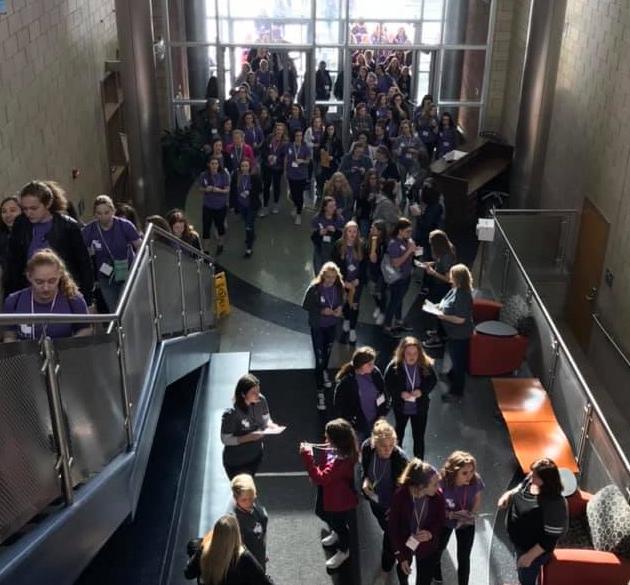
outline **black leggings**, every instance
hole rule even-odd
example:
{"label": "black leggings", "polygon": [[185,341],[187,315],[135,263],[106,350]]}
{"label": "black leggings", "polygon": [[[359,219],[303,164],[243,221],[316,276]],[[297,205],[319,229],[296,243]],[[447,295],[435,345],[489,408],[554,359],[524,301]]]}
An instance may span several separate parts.
{"label": "black leggings", "polygon": [[[455,530],[457,542],[457,561],[458,585],[468,585],[470,569],[470,559],[475,533],[475,526],[471,525]],[[447,546],[453,530],[452,528],[444,528],[440,538],[439,550],[438,551],[439,557],[434,569],[434,579],[442,581],[441,562],[441,557]]]}
{"label": "black leggings", "polygon": [[369,501],[372,512],[377,520],[379,525],[383,531],[383,536],[381,560],[381,567],[383,571],[388,572],[393,568],[395,561],[395,557],[392,551],[391,543],[389,539],[388,532],[387,510],[371,501]]}
{"label": "black leggings", "polygon": [[351,511],[331,512],[323,510],[323,488],[318,485],[315,511],[316,515],[323,521],[327,523],[331,530],[337,533],[338,537],[336,548],[341,551],[346,552],[349,550],[350,542],[350,527]]}
{"label": "black leggings", "polygon": [[221,237],[225,235],[225,222],[227,211],[227,207],[220,209],[211,209],[204,206],[202,212],[202,235],[203,239],[209,239],[213,222],[216,227],[218,235]]}
{"label": "black leggings", "polygon": [[[421,559],[416,558],[416,585],[431,585],[435,568],[435,565],[438,559],[437,554],[433,553],[428,557]],[[400,585],[408,585],[408,576],[401,569],[399,564],[397,564],[396,569]]]}
{"label": "black leggings", "polygon": [[315,357],[315,375],[318,388],[323,387],[323,373],[328,367],[333,344],[336,336],[336,325],[328,327],[311,327],[311,334],[313,349]]}
{"label": "black leggings", "polygon": [[348,302],[344,303],[343,309],[343,313],[344,319],[350,321],[350,329],[355,329],[357,324],[359,314],[360,300],[363,286],[360,284],[356,287],[353,302],[356,308],[351,307]]}
{"label": "black leggings", "polygon": [[271,193],[271,189],[273,186],[273,197],[274,203],[278,203],[280,197],[282,174],[283,176],[283,169],[272,169],[264,166],[263,171],[263,194],[264,206],[267,207],[269,203]]}
{"label": "black leggings", "polygon": [[229,479],[232,480],[237,475],[245,473],[250,475],[254,478],[262,461],[263,457],[262,451],[253,461],[237,465],[230,465],[226,463],[224,455],[223,462],[224,468]]}
{"label": "black leggings", "polygon": [[425,444],[424,438],[427,422],[429,403],[429,399],[422,399],[419,403],[416,400],[417,410],[417,414],[413,415],[407,415],[397,411],[394,412],[396,424],[396,429],[399,445],[402,447],[405,432],[408,420],[411,420],[412,433],[413,439],[413,450],[414,456],[424,460]]}
{"label": "black leggings", "polygon": [[288,180],[291,198],[295,206],[297,213],[301,215],[304,201],[304,191],[308,182],[305,179],[297,180],[290,179]]}

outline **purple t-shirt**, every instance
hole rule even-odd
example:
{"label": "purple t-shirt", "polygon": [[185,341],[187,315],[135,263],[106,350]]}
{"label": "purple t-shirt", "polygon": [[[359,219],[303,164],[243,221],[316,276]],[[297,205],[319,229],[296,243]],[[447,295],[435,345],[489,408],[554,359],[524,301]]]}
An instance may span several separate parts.
{"label": "purple t-shirt", "polygon": [[[11,293],[4,302],[4,313],[15,314],[40,314],[44,313],[65,314],[88,314],[88,308],[83,297],[80,293],[75,298],[68,298],[60,292],[51,303],[39,303],[33,299],[32,291],[30,287]],[[46,335],[53,339],[72,336],[77,331],[86,325],[67,323],[56,323],[54,324],[26,324],[11,326],[11,330],[15,331],[19,340],[39,339],[42,333],[42,329],[46,328]]]}
{"label": "purple t-shirt", "polygon": [[[328,307],[334,310],[341,305],[341,297],[336,286],[325,287],[322,283],[318,287],[320,299],[320,304],[322,308]],[[325,328],[337,325],[338,317],[331,315],[320,315],[320,327]]]}
{"label": "purple t-shirt", "polygon": [[269,167],[275,170],[282,170],[284,163],[284,158],[286,154],[286,145],[281,141],[277,141],[273,138],[271,138],[268,144],[267,157],[266,162]]}
{"label": "purple t-shirt", "polygon": [[[398,258],[404,255],[408,247],[408,242],[405,241],[399,238],[394,238],[388,243],[387,252],[391,259]],[[412,268],[412,256],[409,256],[402,264],[399,268],[404,279],[410,276]]]}
{"label": "purple t-shirt", "polygon": [[306,180],[308,177],[308,162],[297,163],[296,159],[307,161],[312,157],[311,150],[305,144],[301,144],[299,148],[296,147],[295,143],[292,143],[287,146],[286,155],[287,159],[286,170],[287,179],[296,180]]}
{"label": "purple t-shirt", "polygon": [[352,247],[348,246],[346,249],[345,259],[346,269],[346,275],[345,277],[346,281],[351,282],[359,278],[359,261],[356,257],[353,251]]}
{"label": "purple t-shirt", "polygon": [[371,374],[364,374],[366,375],[357,374],[356,378],[358,385],[358,390],[361,408],[367,422],[369,430],[371,429],[377,417],[377,408],[376,401],[378,394],[378,390],[373,382]]}
{"label": "purple t-shirt", "polygon": [[105,263],[112,265],[113,260],[122,260],[127,259],[131,262],[134,256],[131,244],[136,241],[142,239],[133,223],[124,218],[114,217],[112,227],[107,230],[99,227],[98,220],[93,221],[83,228],[82,233],[83,239],[87,248],[93,253],[97,271]]}
{"label": "purple t-shirt", "polygon": [[28,260],[38,251],[42,249],[49,248],[50,244],[48,243],[47,236],[52,227],[53,220],[51,219],[45,222],[31,223],[32,229],[32,239],[28,251]]}
{"label": "purple t-shirt", "polygon": [[[471,511],[477,494],[485,489],[485,484],[481,478],[477,477],[475,482],[464,486],[448,486],[442,480],[441,485],[445,502],[446,512],[455,512],[461,510]],[[447,526],[454,529],[457,524],[457,520],[447,520]]]}
{"label": "purple t-shirt", "polygon": [[[405,362],[402,365],[405,376],[405,387],[406,391],[410,392],[420,387],[421,379],[421,374],[417,364],[413,366],[408,366]],[[417,405],[416,401],[409,401],[403,400],[403,414],[412,416],[417,414]]]}
{"label": "purple t-shirt", "polygon": [[[200,175],[200,184],[202,188],[213,187],[224,189],[229,189],[229,177],[225,171],[219,171],[214,175],[207,170]],[[228,192],[223,193],[217,192],[204,192],[203,197],[203,207],[214,210],[221,210],[228,206]]]}
{"label": "purple t-shirt", "polygon": [[374,451],[371,463],[367,471],[367,475],[372,483],[374,490],[378,496],[380,506],[386,509],[390,507],[394,489],[394,481],[392,477],[391,466],[391,458],[387,459],[383,459],[379,457],[376,451]]}
{"label": "purple t-shirt", "polygon": [[[340,216],[336,214],[331,218],[326,218],[324,214],[319,213],[312,218],[311,225],[313,230],[318,230],[326,228],[331,226],[335,228],[336,231],[342,231],[344,224],[344,220]],[[334,235],[334,232],[330,232],[331,240],[332,242],[332,235]]]}

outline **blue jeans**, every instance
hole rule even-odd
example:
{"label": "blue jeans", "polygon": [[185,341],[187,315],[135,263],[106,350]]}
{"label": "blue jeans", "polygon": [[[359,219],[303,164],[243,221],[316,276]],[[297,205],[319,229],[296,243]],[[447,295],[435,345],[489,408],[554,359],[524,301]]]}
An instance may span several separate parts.
{"label": "blue jeans", "polygon": [[[525,568],[520,567],[517,569],[518,573],[519,581],[521,585],[536,585],[541,567],[549,561],[551,557],[550,553],[543,553],[534,560],[529,567]],[[517,558],[525,553],[517,551]],[[576,582],[580,582],[578,578]]]}
{"label": "blue jeans", "polygon": [[388,327],[392,325],[392,320],[394,317],[400,321],[402,318],[402,306],[404,298],[408,290],[410,283],[410,277],[404,277],[388,286],[389,294],[389,299],[385,315],[384,325]]}
{"label": "blue jeans", "polygon": [[255,229],[255,223],[257,212],[250,206],[248,207],[240,207],[240,214],[244,222],[245,230],[245,245],[246,249],[252,249],[255,236],[254,227]]}

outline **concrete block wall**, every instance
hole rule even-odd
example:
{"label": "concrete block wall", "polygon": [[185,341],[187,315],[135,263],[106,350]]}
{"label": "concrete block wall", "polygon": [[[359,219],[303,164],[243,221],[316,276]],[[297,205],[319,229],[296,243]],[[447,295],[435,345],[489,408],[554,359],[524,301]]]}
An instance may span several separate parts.
{"label": "concrete block wall", "polygon": [[584,197],[588,197],[601,211],[611,226],[605,266],[616,275],[612,289],[602,282],[597,308],[606,322],[614,327],[614,334],[626,350],[630,350],[630,263],[628,259],[630,251],[630,58],[630,3],[624,0],[568,0],[543,179],[543,201],[545,207],[581,209]]}
{"label": "concrete block wall", "polygon": [[[11,194],[32,178],[47,178],[57,180],[66,187],[73,201],[84,206],[90,215],[91,200],[99,193],[107,192],[110,187],[99,82],[104,73],[104,60],[116,58],[117,37],[114,0],[7,0],[7,13],[0,16],[0,195]],[[80,177],[72,181],[72,168],[80,169]]]}

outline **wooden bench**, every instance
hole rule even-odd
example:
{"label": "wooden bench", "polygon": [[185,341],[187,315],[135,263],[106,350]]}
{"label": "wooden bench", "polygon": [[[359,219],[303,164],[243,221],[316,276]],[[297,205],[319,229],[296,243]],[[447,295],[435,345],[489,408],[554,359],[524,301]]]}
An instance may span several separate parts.
{"label": "wooden bench", "polygon": [[535,378],[492,378],[492,383],[499,408],[506,423],[515,455],[523,472],[527,473],[532,462],[541,457],[548,457],[554,460],[558,467],[563,467],[575,472],[579,471],[571,446],[556,417],[547,393],[539,380]]}

